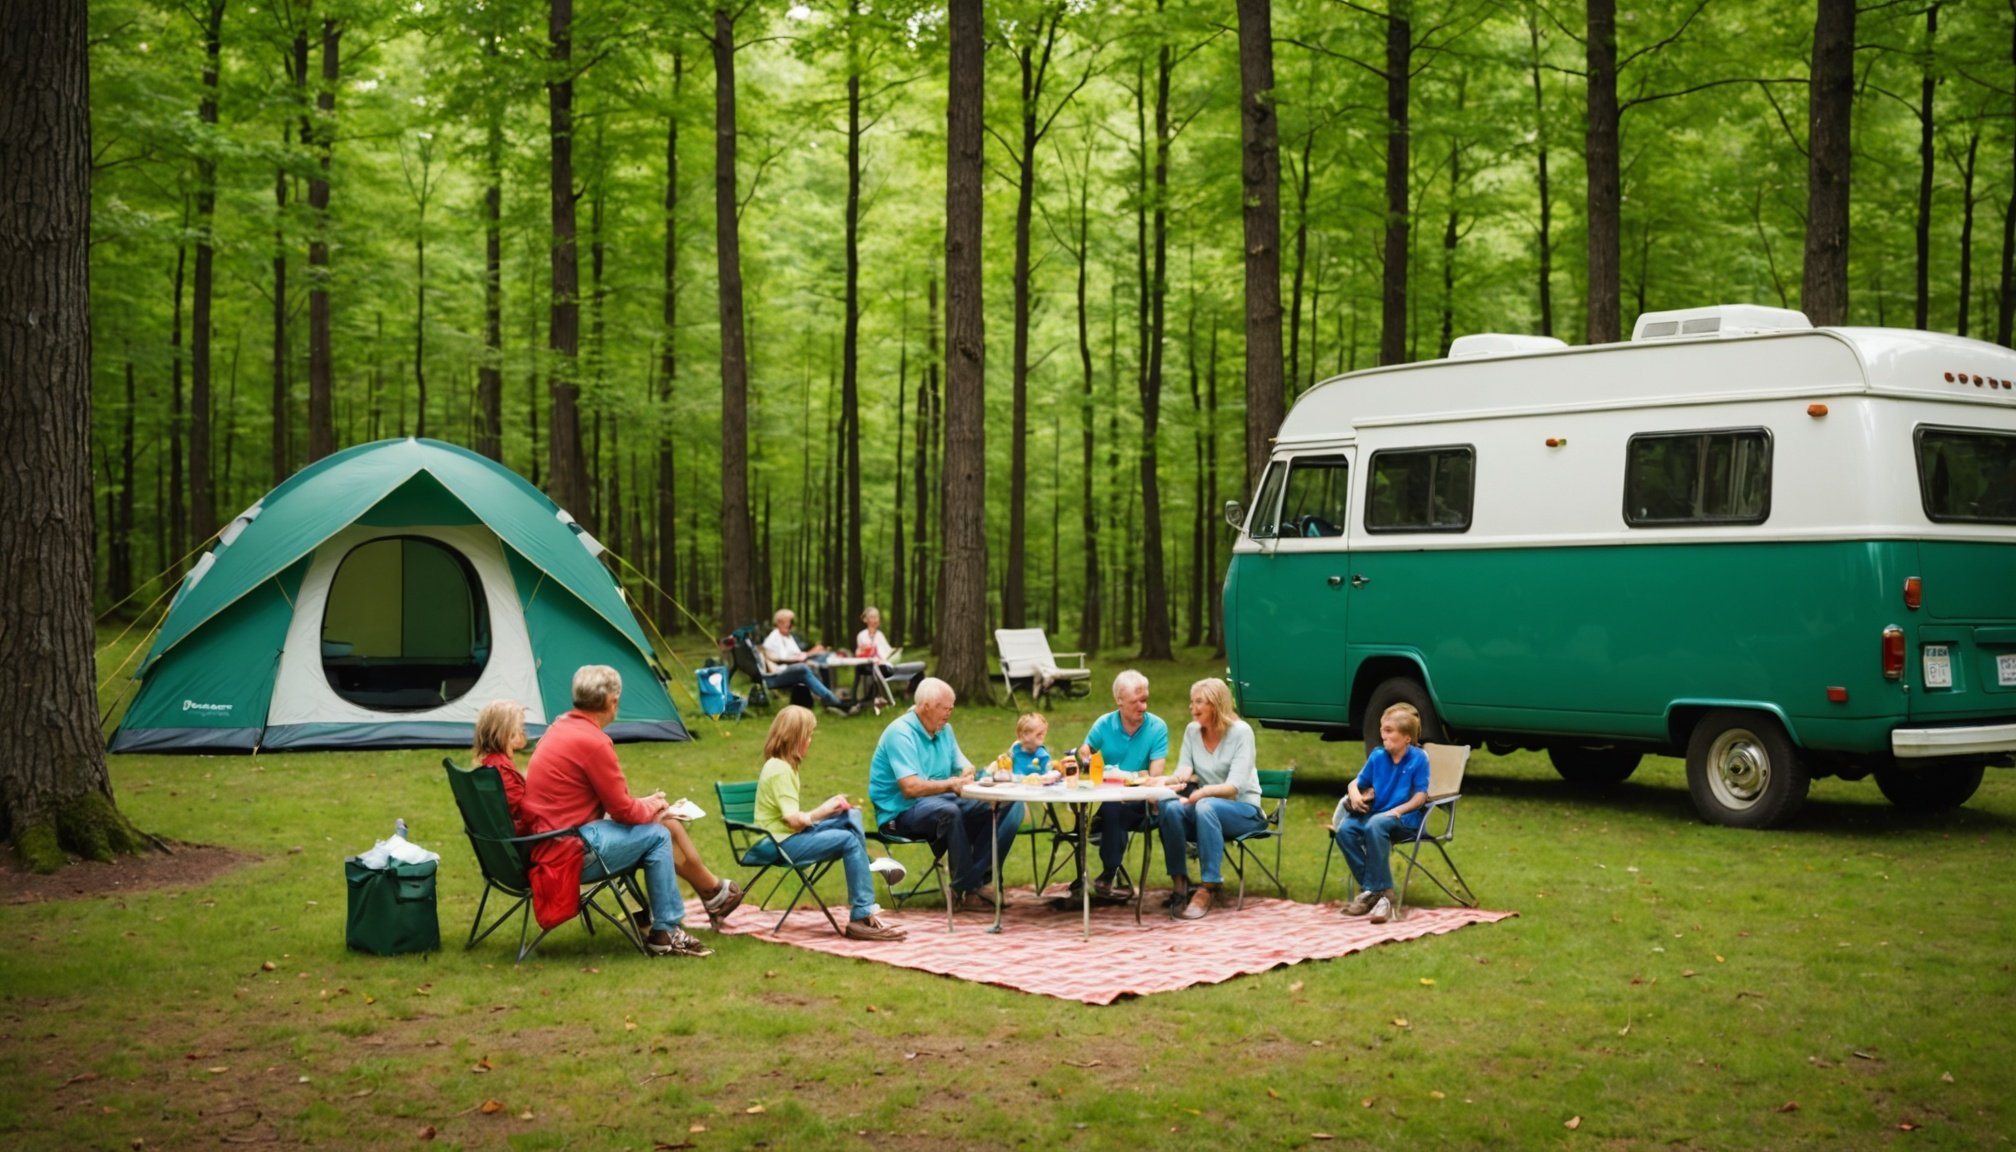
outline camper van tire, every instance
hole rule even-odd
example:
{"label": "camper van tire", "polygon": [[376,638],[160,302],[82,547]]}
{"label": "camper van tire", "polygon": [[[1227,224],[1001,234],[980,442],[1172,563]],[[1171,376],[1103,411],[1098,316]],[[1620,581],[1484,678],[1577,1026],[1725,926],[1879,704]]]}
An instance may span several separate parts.
{"label": "camper van tire", "polygon": [[1420,737],[1417,743],[1444,743],[1447,739],[1434,704],[1426,688],[1417,679],[1402,676],[1381,680],[1368,699],[1361,724],[1367,753],[1381,746],[1380,721],[1385,711],[1396,704],[1407,703],[1414,707],[1420,718]]}
{"label": "camper van tire", "polygon": [[1877,768],[1874,773],[1879,790],[1895,806],[1904,811],[1918,813],[1937,813],[1963,805],[1974,795],[1983,779],[1984,766],[1976,764],[1964,767],[1915,770],[1902,768]]}
{"label": "camper van tire", "polygon": [[1730,827],[1762,829],[1779,826],[1793,817],[1805,801],[1810,783],[1809,771],[1780,723],[1768,714],[1734,709],[1720,709],[1708,712],[1695,727],[1687,749],[1686,767],[1689,789],[1698,814],[1708,822]]}
{"label": "camper van tire", "polygon": [[1549,758],[1558,774],[1568,783],[1580,788],[1595,789],[1611,787],[1621,783],[1632,775],[1642,759],[1641,752],[1615,746],[1553,745],[1547,749]]}

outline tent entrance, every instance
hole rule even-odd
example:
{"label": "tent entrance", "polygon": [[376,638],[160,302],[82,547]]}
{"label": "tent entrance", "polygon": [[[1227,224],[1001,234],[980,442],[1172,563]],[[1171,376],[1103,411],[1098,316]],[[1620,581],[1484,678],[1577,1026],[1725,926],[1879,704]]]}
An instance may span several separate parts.
{"label": "tent entrance", "polygon": [[375,538],[350,550],[340,562],[328,592],[320,636],[322,668],[330,689],[346,701],[378,712],[426,711],[462,697],[478,681],[492,651],[488,605],[476,570],[464,555],[438,540],[417,535]]}

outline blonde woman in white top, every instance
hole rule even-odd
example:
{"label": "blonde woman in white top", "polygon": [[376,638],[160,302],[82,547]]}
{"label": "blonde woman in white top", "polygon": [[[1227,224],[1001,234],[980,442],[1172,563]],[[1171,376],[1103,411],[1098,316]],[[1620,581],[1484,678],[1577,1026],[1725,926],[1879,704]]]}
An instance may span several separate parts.
{"label": "blonde woman in white top", "polygon": [[[879,608],[872,605],[864,609],[861,618],[863,627],[857,634],[854,655],[860,658],[872,658],[878,661],[879,674],[884,681],[896,680],[905,684],[912,683],[926,669],[923,661],[892,664],[896,650],[882,630]],[[856,695],[859,699],[864,693],[864,685],[857,678]]]}
{"label": "blonde woman in white top", "polygon": [[[1209,913],[1222,877],[1221,871],[1226,841],[1265,828],[1252,727],[1237,715],[1228,686],[1222,678],[1197,681],[1191,688],[1189,707],[1192,720],[1184,733],[1177,770],[1168,783],[1184,791],[1178,800],[1160,802],[1158,815],[1165,861],[1173,886],[1169,902],[1172,917],[1199,920]],[[1200,875],[1194,888],[1187,874],[1187,843],[1193,839],[1197,845]]]}

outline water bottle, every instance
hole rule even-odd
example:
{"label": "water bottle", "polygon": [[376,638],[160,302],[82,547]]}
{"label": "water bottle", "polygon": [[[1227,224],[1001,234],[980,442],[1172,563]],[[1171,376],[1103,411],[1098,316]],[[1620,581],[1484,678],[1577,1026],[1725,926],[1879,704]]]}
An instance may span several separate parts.
{"label": "water bottle", "polygon": [[403,818],[395,818],[395,836],[404,840],[407,836],[407,826]]}

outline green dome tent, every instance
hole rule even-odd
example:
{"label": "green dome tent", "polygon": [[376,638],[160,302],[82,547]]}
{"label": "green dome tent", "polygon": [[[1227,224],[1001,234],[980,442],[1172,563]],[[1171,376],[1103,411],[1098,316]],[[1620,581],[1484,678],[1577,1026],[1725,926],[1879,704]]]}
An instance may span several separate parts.
{"label": "green dome tent", "polygon": [[617,583],[596,558],[603,549],[547,497],[509,469],[463,448],[431,440],[403,439],[359,445],[302,469],[230,523],[181,583],[151,650],[135,674],[142,686],[111,739],[112,752],[194,752],[468,746],[480,707],[496,698],[523,702],[531,735],[570,706],[571,676],[582,664],[611,664],[624,679],[621,713],[608,732],[616,741],[689,739],[665,688],[664,676]]}

